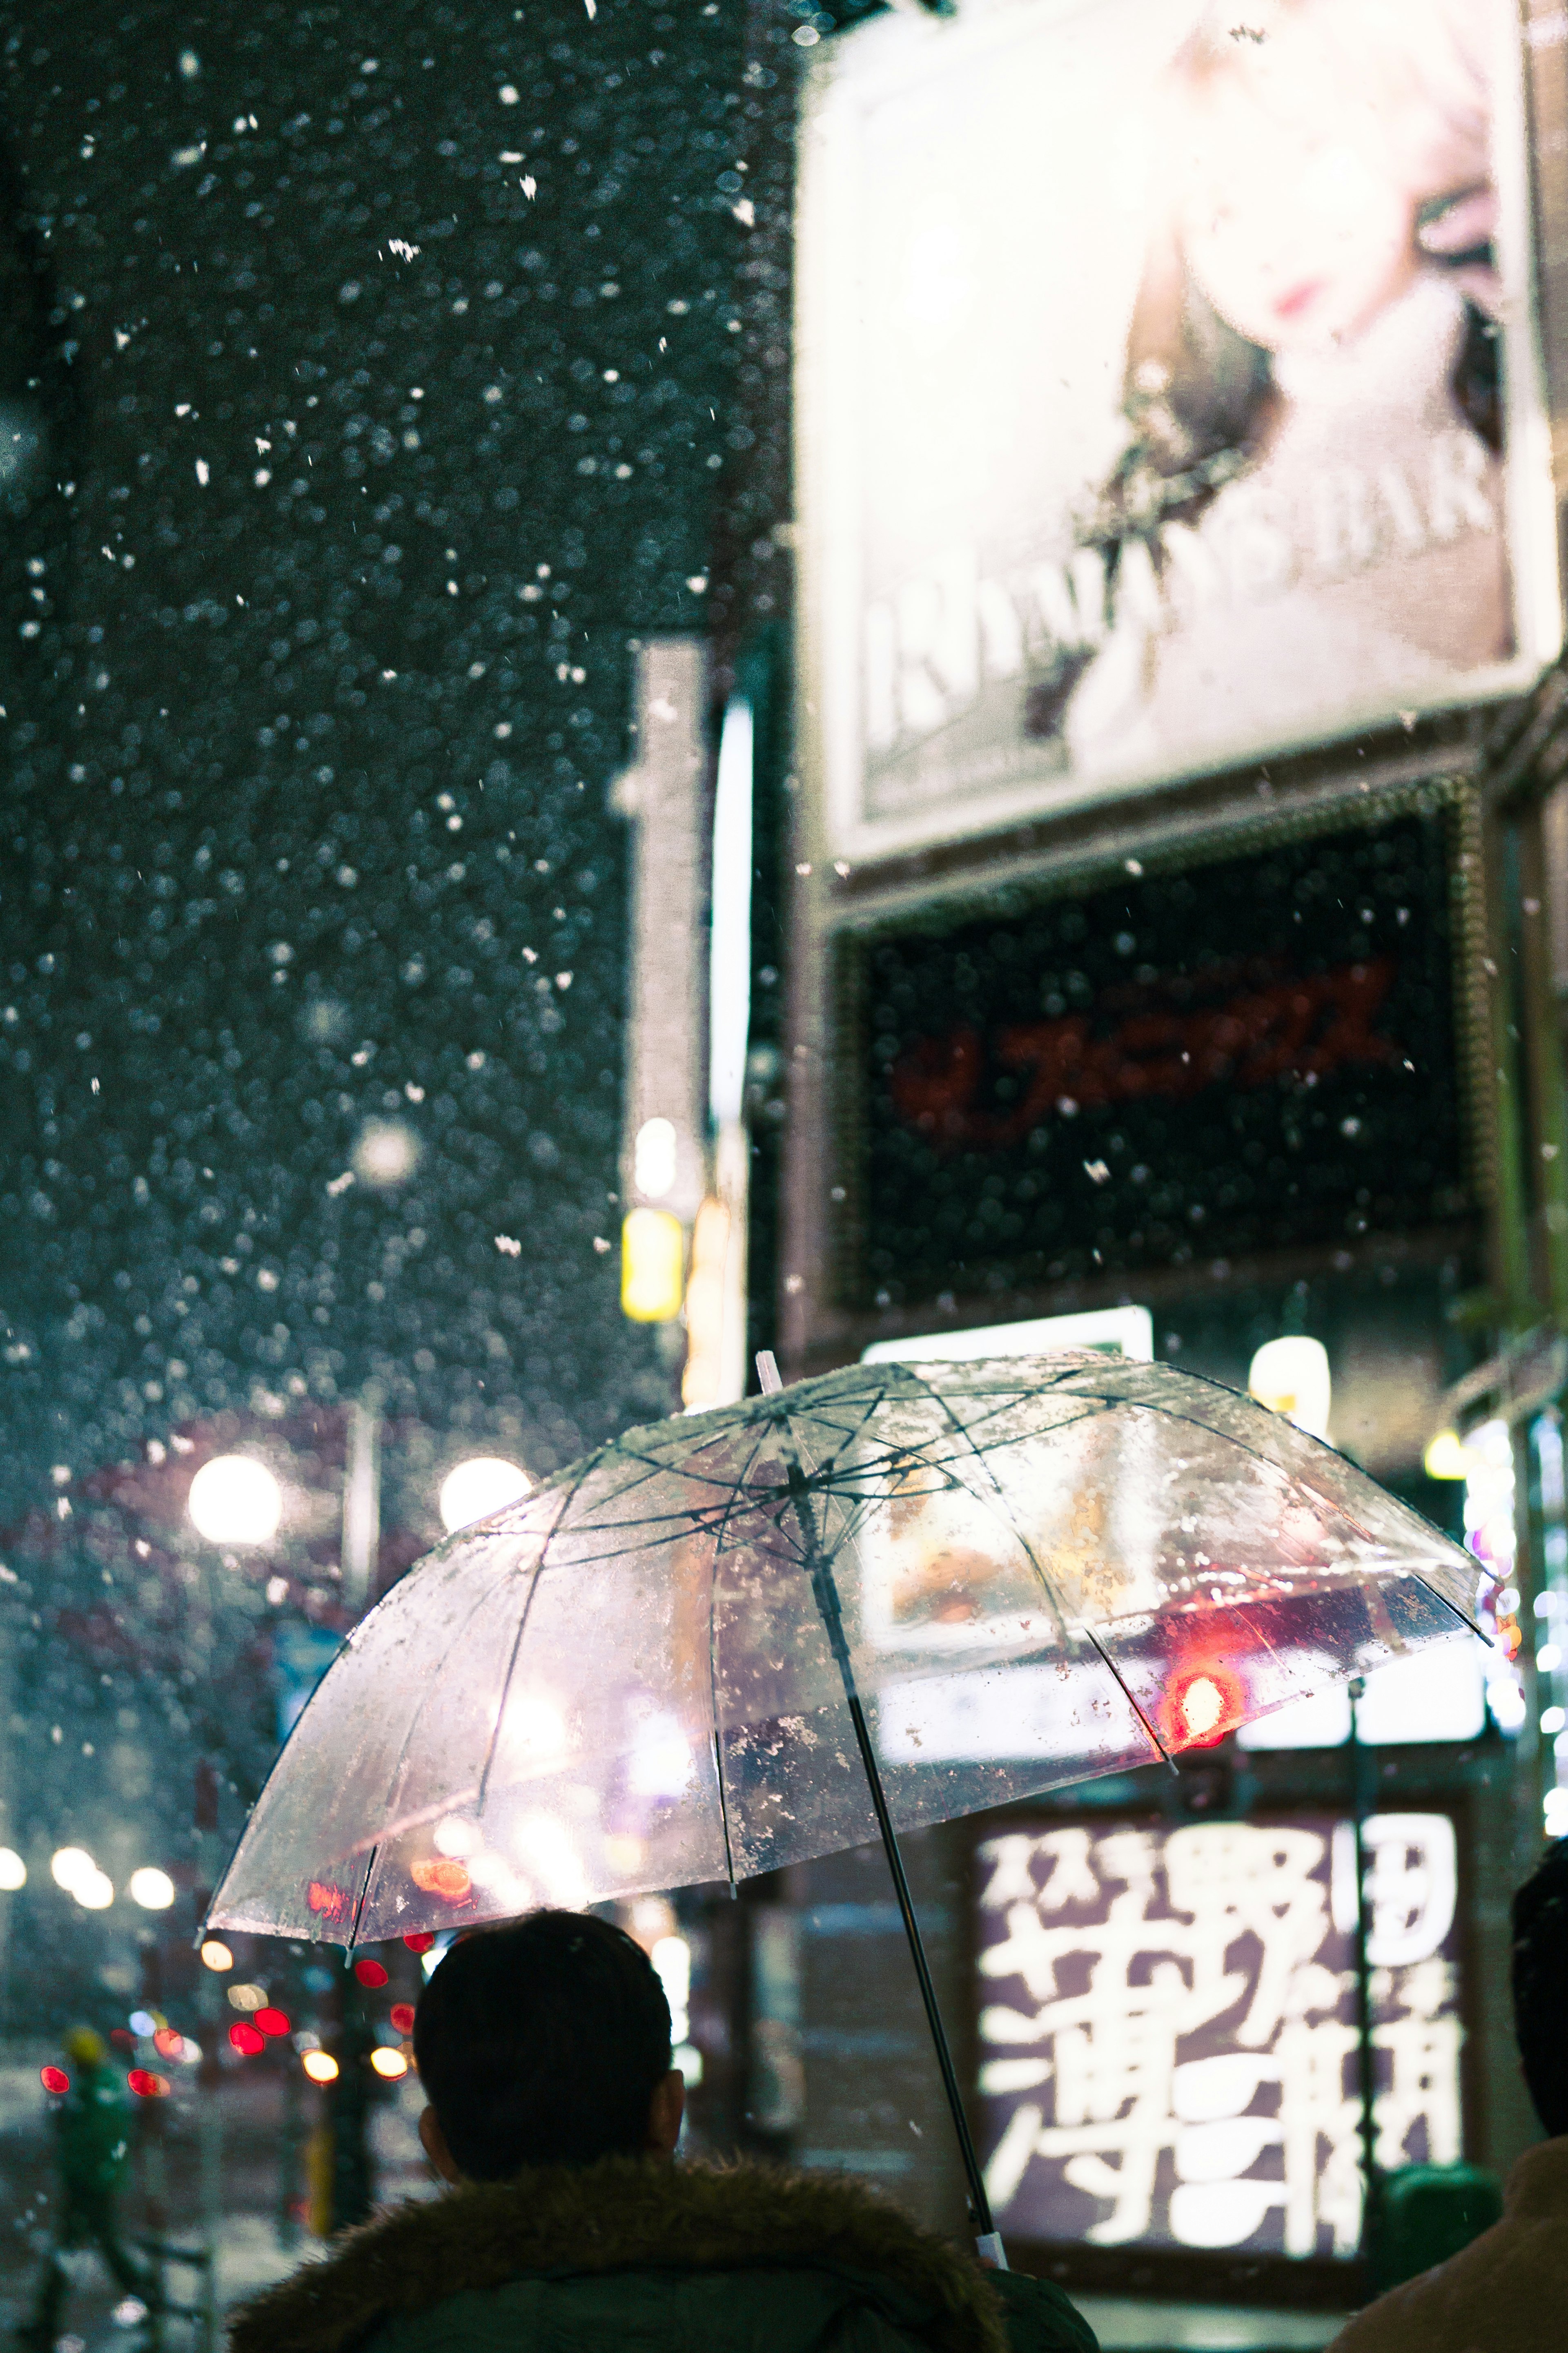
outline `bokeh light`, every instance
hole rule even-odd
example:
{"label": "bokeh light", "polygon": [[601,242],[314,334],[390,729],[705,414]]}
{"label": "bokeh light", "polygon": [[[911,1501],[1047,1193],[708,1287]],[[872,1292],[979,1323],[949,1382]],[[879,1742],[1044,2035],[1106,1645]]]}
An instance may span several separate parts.
{"label": "bokeh light", "polygon": [[399,2034],[410,2034],[413,2031],[416,2016],[415,2005],[407,2003],[398,2003],[392,2006],[390,2012],[390,2024]]}
{"label": "bokeh light", "polygon": [[174,1882],[166,1873],[157,1867],[142,1867],[133,1872],[129,1882],[129,1894],[137,1905],[148,1910],[166,1910],[174,1904],[176,1893]]}
{"label": "bokeh light", "polygon": [[243,2056],[257,2056],[266,2049],[266,2037],[247,2019],[233,2023],[228,2031],[228,2038],[232,2046]]}
{"label": "bokeh light", "polygon": [[305,2072],[311,2081],[322,2084],[335,2081],[339,2074],[338,2062],[327,2051],[310,2050],[302,2054],[302,2064]]}
{"label": "bokeh light", "polygon": [[26,1865],[19,1854],[8,1847],[0,1847],[0,1891],[15,1891],[26,1886],[27,1875]]}
{"label": "bokeh light", "polygon": [[353,1149],[352,1165],[354,1175],[363,1183],[378,1189],[390,1189],[405,1183],[414,1173],[423,1154],[418,1135],[403,1120],[368,1120],[360,1131]]}
{"label": "bokeh light", "polygon": [[254,2024],[264,2036],[277,2038],[289,2033],[291,2021],[284,2011],[272,2006],[264,2006],[254,2013]]}
{"label": "bokeh light", "polygon": [[44,2089],[52,2095],[58,2096],[62,2095],[69,2090],[69,2079],[65,2071],[52,2064],[46,2064],[39,2069],[39,2078]]}
{"label": "bokeh light", "polygon": [[140,2068],[130,2070],[127,2080],[130,2090],[139,2096],[154,2098],[167,2096],[171,2089],[169,2079],[156,2072]]}
{"label": "bokeh light", "polygon": [[243,2013],[258,2012],[266,2006],[268,2000],[266,1989],[258,1984],[245,1982],[237,1982],[227,1989],[226,1997],[229,2003],[235,2010]]}
{"label": "bokeh light", "polygon": [[264,1464],[249,1457],[231,1454],[215,1457],[201,1467],[192,1482],[187,1506],[192,1522],[202,1535],[213,1544],[226,1546],[264,1546],[275,1536],[282,1516],[282,1492],[276,1478]]}
{"label": "bokeh light", "polygon": [[373,1957],[365,1957],[356,1961],[353,1966],[353,1973],[361,1985],[371,1989],[376,1989],[385,1986],[388,1981],[388,1974],[384,1967]]}
{"label": "bokeh light", "polygon": [[381,2076],[388,2080],[395,2080],[406,2074],[409,2069],[406,2056],[399,2050],[384,2046],[376,2048],[371,2054],[371,2066]]}
{"label": "bokeh light", "polygon": [[218,1938],[206,1938],[200,1947],[200,1957],[205,1967],[216,1973],[226,1972],[234,1967],[234,1957],[230,1948]]}
{"label": "bokeh light", "polygon": [[519,1466],[502,1458],[482,1457],[463,1461],[447,1473],[439,1492],[439,1511],[444,1526],[450,1533],[479,1521],[526,1496],[531,1491],[531,1482]]}

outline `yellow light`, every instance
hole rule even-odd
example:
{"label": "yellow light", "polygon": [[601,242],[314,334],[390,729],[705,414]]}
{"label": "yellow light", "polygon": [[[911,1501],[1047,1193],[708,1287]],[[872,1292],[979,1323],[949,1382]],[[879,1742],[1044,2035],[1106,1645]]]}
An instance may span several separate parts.
{"label": "yellow light", "polygon": [[679,1220],[669,1212],[639,1207],[628,1215],[623,1224],[621,1303],[623,1313],[631,1320],[649,1323],[672,1321],[679,1314],[683,1301],[684,1233]]}
{"label": "yellow light", "polygon": [[142,1908],[161,1910],[173,1906],[176,1892],[174,1882],[167,1873],[156,1867],[142,1867],[132,1873],[129,1884],[129,1891],[134,1902]]}
{"label": "yellow light", "polygon": [[1426,1448],[1423,1465],[1427,1476],[1438,1480],[1462,1480],[1468,1476],[1472,1466],[1470,1455],[1456,1431],[1446,1430],[1436,1434]]}
{"label": "yellow light", "polygon": [[303,2053],[302,2063],[305,2072],[311,2081],[324,2084],[336,2080],[340,2073],[338,2063],[330,2053],[320,2050],[311,2050]]}
{"label": "yellow light", "polygon": [[402,2050],[387,2047],[379,2047],[371,2053],[371,2066],[381,2076],[389,2080],[396,2080],[408,2073],[408,2062]]}
{"label": "yellow light", "polygon": [[234,1956],[229,1947],[218,1939],[209,1938],[205,1940],[200,1948],[200,1958],[205,1967],[216,1973],[226,1972],[234,1967]]}
{"label": "yellow light", "polygon": [[268,1994],[263,1987],[251,1983],[237,1983],[227,1989],[227,2000],[237,2011],[247,2014],[268,2007]]}
{"label": "yellow light", "polygon": [[693,1232],[690,1275],[685,1299],[689,1355],[682,1379],[682,1401],[688,1408],[700,1409],[712,1405],[718,1394],[723,1332],[724,1275],[730,1232],[730,1212],[722,1202],[710,1197],[701,1203]]}

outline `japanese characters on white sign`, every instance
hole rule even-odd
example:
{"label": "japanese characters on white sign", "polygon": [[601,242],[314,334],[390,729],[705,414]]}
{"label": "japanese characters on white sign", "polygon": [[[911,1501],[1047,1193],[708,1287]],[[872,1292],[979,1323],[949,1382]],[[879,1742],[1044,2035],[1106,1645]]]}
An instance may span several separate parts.
{"label": "japanese characters on white sign", "polygon": [[897,10],[825,47],[809,103],[802,161],[799,425],[808,773],[835,851],[864,859],[1509,691],[1536,674],[1562,641],[1552,490],[1533,338],[1518,21],[1502,0],[1258,0],[1243,14],[1215,0],[971,0],[949,21]]}
{"label": "japanese characters on white sign", "polygon": [[[1361,2227],[1360,2111],[1352,1947],[1355,1864],[1350,1824],[1321,1817],[1163,1828],[1063,1826],[1002,1835],[979,1848],[980,2077],[988,2188],[1000,2228],[1022,2239],[1268,2250],[1295,2256],[1354,2254]],[[1444,1814],[1385,1814],[1368,1825],[1378,2165],[1456,2161],[1461,2153],[1454,1828]]]}

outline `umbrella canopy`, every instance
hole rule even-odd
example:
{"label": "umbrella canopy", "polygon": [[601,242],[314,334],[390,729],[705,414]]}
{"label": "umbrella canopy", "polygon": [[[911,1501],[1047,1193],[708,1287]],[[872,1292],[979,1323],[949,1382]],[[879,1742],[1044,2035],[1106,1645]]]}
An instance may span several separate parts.
{"label": "umbrella canopy", "polygon": [[627,1432],[515,1505],[456,1535],[407,1575],[353,1633],[300,1719],[258,1802],[211,1909],[212,1926],[351,1944],[769,1870],[876,1837],[875,1768],[896,1828],[931,1822],[1181,1751],[1340,1679],[1466,1630],[1481,1573],[1475,1561],[1332,1451],[1231,1389],[1173,1367],[1093,1355],[975,1363],[857,1366],[738,1406]]}

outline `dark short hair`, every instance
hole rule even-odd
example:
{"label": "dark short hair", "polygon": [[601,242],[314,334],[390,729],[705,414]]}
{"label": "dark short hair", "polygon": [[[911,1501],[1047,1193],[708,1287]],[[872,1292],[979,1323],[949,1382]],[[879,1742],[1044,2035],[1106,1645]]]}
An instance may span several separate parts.
{"label": "dark short hair", "polygon": [[589,2163],[611,2154],[636,2155],[644,2148],[652,2094],[671,2064],[671,2017],[661,1981],[642,1948],[625,1931],[592,1915],[542,1909],[517,1923],[472,1934],[450,1948],[424,1989],[416,2009],[414,2040],[417,2071],[457,2166],[471,2180],[505,2179],[530,2165]]}
{"label": "dark short hair", "polygon": [[1542,2126],[1549,2137],[1568,2134],[1568,1838],[1552,1845],[1540,1867],[1517,1893],[1512,1908],[1512,1983],[1517,2039],[1528,2089]]}

